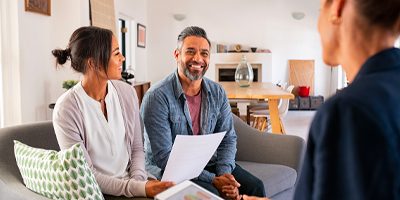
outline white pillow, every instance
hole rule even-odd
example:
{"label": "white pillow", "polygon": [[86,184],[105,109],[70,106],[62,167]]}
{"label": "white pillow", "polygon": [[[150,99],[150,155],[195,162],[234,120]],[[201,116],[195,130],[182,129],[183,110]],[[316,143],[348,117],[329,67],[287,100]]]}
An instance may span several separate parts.
{"label": "white pillow", "polygon": [[68,200],[72,199],[105,200],[92,172],[91,171],[86,161],[82,150],[79,144],[74,145],[68,149],[59,152],[52,150],[48,150],[30,147],[18,141],[14,140],[14,150],[17,164],[23,178],[26,187],[40,194],[52,199],[63,199]]}

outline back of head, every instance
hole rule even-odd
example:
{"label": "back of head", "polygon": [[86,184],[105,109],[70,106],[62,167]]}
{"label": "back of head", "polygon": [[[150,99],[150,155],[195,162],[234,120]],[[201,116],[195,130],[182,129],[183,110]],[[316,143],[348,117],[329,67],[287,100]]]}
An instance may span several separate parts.
{"label": "back of head", "polygon": [[55,49],[51,52],[57,59],[57,64],[61,65],[65,63],[68,59],[71,61],[71,66],[75,71],[80,72],[84,74],[87,70],[89,59],[91,59],[92,64],[97,70],[101,68],[107,71],[108,63],[110,58],[111,52],[111,46],[113,33],[109,30],[93,26],[89,26],[85,27],[81,27],[74,31],[70,38],[68,46],[66,49]]}
{"label": "back of head", "polygon": [[177,49],[181,49],[183,42],[186,37],[192,36],[201,37],[207,40],[208,43],[211,48],[211,44],[204,29],[201,28],[196,26],[189,26],[191,27],[187,27],[179,34],[178,38]]}
{"label": "back of head", "polygon": [[388,30],[393,30],[400,31],[400,0],[354,0],[356,9],[362,19],[364,19],[367,24],[375,26]]}

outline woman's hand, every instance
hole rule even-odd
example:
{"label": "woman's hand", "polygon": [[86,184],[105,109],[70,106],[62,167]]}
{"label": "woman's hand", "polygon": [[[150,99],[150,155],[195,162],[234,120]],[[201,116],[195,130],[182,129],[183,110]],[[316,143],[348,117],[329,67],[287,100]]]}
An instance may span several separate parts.
{"label": "woman's hand", "polygon": [[243,200],[269,200],[269,199],[265,197],[263,198],[251,196],[243,195]]}
{"label": "woman's hand", "polygon": [[153,197],[159,193],[169,188],[174,185],[176,185],[172,182],[164,182],[156,180],[148,180],[145,186],[146,196],[149,197]]}

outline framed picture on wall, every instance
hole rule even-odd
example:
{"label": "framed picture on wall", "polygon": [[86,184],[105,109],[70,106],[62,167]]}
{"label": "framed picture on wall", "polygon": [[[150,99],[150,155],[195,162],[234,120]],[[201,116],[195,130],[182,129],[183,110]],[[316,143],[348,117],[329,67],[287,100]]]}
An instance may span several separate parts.
{"label": "framed picture on wall", "polygon": [[41,14],[50,16],[51,14],[51,0],[25,0],[25,11],[27,11],[39,13]]}
{"label": "framed picture on wall", "polygon": [[137,46],[143,48],[147,47],[146,46],[146,27],[143,25],[138,23],[137,26]]}

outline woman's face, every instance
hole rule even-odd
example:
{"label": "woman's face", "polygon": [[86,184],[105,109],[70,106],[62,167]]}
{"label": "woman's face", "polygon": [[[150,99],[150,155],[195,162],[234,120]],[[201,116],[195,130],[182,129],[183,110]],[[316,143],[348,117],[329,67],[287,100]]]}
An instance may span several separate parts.
{"label": "woman's face", "polygon": [[320,13],[318,21],[318,30],[320,34],[321,43],[322,47],[323,55],[323,59],[326,64],[333,66],[339,65],[338,59],[339,51],[339,25],[333,22],[335,16],[336,16],[333,8],[333,0],[330,2],[326,2],[329,0],[320,0]]}
{"label": "woman's face", "polygon": [[119,45],[117,40],[115,36],[113,36],[112,39],[111,52],[110,59],[108,65],[107,73],[108,79],[112,80],[117,79],[121,79],[122,65],[125,60],[125,58],[122,54],[119,49]]}

